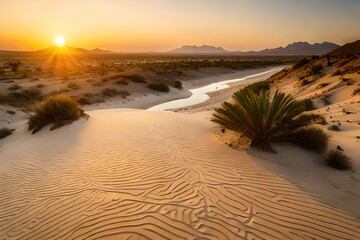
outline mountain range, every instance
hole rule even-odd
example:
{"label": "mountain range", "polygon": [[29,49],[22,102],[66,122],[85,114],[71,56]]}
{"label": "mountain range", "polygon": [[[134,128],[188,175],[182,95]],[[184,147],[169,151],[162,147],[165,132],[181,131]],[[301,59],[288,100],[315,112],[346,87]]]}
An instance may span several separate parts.
{"label": "mountain range", "polygon": [[176,49],[170,51],[167,53],[176,54],[221,54],[244,55],[269,56],[280,55],[322,55],[330,52],[340,47],[339,45],[332,43],[328,42],[311,44],[307,42],[295,42],[284,47],[280,47],[271,49],[267,49],[259,51],[250,51],[246,52],[238,51],[228,51],[220,47],[206,46],[208,45],[198,46],[192,46],[186,45]]}
{"label": "mountain range", "polygon": [[[159,54],[205,54],[234,55],[247,56],[276,56],[283,55],[281,56],[292,55],[321,55],[329,53],[340,47],[339,45],[333,43],[327,42],[311,44],[307,42],[295,42],[284,47],[280,47],[271,49],[266,49],[259,51],[249,51],[245,52],[241,51],[228,51],[221,47],[217,47],[205,45],[200,46],[192,45],[185,45],[179,48],[163,53],[156,53]],[[67,53],[72,54],[121,54],[118,52],[96,48],[91,50],[82,48],[76,48],[67,46],[66,49]],[[60,48],[54,46],[41,50],[35,51],[26,51],[26,53],[48,54],[52,54]],[[1,51],[0,49],[0,53],[20,53],[23,51]]]}

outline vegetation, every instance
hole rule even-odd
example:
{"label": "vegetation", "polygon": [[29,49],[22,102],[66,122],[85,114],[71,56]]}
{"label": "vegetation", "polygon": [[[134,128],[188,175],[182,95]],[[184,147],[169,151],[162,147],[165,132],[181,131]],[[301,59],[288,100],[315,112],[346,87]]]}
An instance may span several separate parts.
{"label": "vegetation", "polygon": [[111,88],[106,88],[102,91],[102,95],[105,97],[115,97],[118,93],[119,92],[115,89]]}
{"label": "vegetation", "polygon": [[319,88],[323,88],[329,85],[329,83],[321,83],[320,85],[319,83]]}
{"label": "vegetation", "polygon": [[168,93],[170,90],[168,85],[164,83],[151,83],[153,84],[149,84],[148,87],[149,88],[156,91],[164,92]]}
{"label": "vegetation", "polygon": [[341,131],[341,130],[338,126],[334,125],[333,125],[329,127],[328,130],[333,131]]}
{"label": "vegetation", "polygon": [[360,88],[358,88],[354,90],[352,94],[354,96],[360,93]]}
{"label": "vegetation", "polygon": [[302,58],[304,59],[301,59],[301,61],[294,65],[293,68],[295,70],[300,68],[304,66],[310,62],[311,60],[306,58]]}
{"label": "vegetation", "polygon": [[54,129],[63,125],[70,123],[78,118],[83,115],[84,111],[77,102],[77,101],[70,97],[63,95],[56,95],[45,98],[45,100],[37,104],[34,108],[34,114],[30,118],[28,122],[29,128],[34,133],[40,130],[45,126],[51,123],[54,124],[51,129]]}
{"label": "vegetation", "polygon": [[6,112],[11,115],[15,115],[17,113],[15,111],[11,110],[7,110]]}
{"label": "vegetation", "polygon": [[349,170],[352,168],[350,160],[350,158],[341,151],[339,150],[330,150],[328,154],[326,156],[326,163],[330,166],[336,169],[341,170]]}
{"label": "vegetation", "polygon": [[251,146],[260,148],[264,150],[273,151],[270,145],[271,142],[292,139],[297,137],[296,131],[311,124],[320,122],[324,119],[318,115],[301,115],[305,109],[305,105],[303,101],[295,101],[290,95],[286,95],[277,91],[272,95],[268,92],[262,91],[258,94],[249,89],[243,89],[233,94],[233,103],[224,102],[220,108],[216,108],[212,120],[224,127],[238,132],[248,137],[251,141]]}
{"label": "vegetation", "polygon": [[320,63],[319,65],[314,65],[312,66],[310,71],[313,75],[321,73],[322,69],[323,71],[323,67]]}
{"label": "vegetation", "polygon": [[19,67],[22,63],[18,60],[13,60],[15,61],[11,61],[7,62],[6,66],[10,68],[12,68],[10,69],[14,72],[17,72]]}
{"label": "vegetation", "polygon": [[1,128],[0,131],[0,139],[2,139],[12,134],[12,130],[7,128]]}
{"label": "vegetation", "polygon": [[324,153],[327,150],[329,138],[323,130],[319,128],[315,127],[304,127],[306,128],[301,128],[298,130],[294,132],[290,139],[298,145],[306,149],[316,152],[320,153]]}
{"label": "vegetation", "polygon": [[68,83],[67,87],[73,90],[76,90],[80,88],[80,86],[75,82],[72,82]]}
{"label": "vegetation", "polygon": [[242,89],[247,90],[251,90],[255,93],[258,94],[262,91],[268,91],[270,88],[270,82],[266,81],[259,81],[261,82],[257,82],[249,85]]}
{"label": "vegetation", "polygon": [[337,69],[333,74],[333,76],[337,76],[342,75],[342,74],[341,70]]}
{"label": "vegetation", "polygon": [[182,82],[180,80],[176,80],[174,83],[174,87],[178,89],[183,89]]}
{"label": "vegetation", "polygon": [[305,111],[310,111],[315,109],[313,102],[311,99],[307,98],[308,99],[304,99],[303,102],[305,106]]}
{"label": "vegetation", "polygon": [[8,88],[8,90],[14,90],[12,91],[18,90],[22,87],[21,86],[15,83],[13,85]]}

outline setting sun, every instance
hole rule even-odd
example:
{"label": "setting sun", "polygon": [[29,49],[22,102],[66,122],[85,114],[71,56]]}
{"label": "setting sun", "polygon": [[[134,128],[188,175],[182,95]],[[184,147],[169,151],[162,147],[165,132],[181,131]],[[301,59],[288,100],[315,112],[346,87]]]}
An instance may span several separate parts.
{"label": "setting sun", "polygon": [[56,37],[54,40],[55,44],[59,47],[65,46],[64,45],[65,41],[63,37],[59,36],[60,37]]}

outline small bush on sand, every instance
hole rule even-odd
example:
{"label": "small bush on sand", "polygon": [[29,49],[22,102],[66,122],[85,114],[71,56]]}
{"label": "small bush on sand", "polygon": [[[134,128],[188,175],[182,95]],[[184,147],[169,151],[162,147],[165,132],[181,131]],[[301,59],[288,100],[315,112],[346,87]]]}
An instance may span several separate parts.
{"label": "small bush on sand", "polygon": [[170,90],[168,85],[164,83],[151,83],[153,84],[149,84],[148,87],[149,88],[156,91],[165,92],[169,92]]}
{"label": "small bush on sand", "polygon": [[333,125],[329,127],[328,130],[333,131],[341,131],[341,130],[338,126],[334,125]]}
{"label": "small bush on sand", "polygon": [[308,150],[315,151],[313,152],[323,153],[327,150],[329,138],[323,130],[317,127],[308,127],[304,128],[301,128],[298,130],[294,132],[290,139],[298,145]]}
{"label": "small bush on sand", "polygon": [[339,150],[330,150],[326,157],[326,163],[330,166],[336,169],[341,170],[349,170],[352,168],[350,160],[350,158],[341,151]]}
{"label": "small bush on sand", "polygon": [[293,67],[294,70],[298,69],[302,67],[311,61],[310,59],[304,58],[302,60],[293,66]]}
{"label": "small bush on sand", "polygon": [[333,74],[333,76],[337,76],[342,75],[342,73],[340,69],[337,69]]}
{"label": "small bush on sand", "polygon": [[323,88],[329,85],[329,83],[321,83],[320,85],[319,83],[319,88]]}
{"label": "small bush on sand", "polygon": [[131,95],[128,91],[124,90],[120,90],[119,92],[118,90],[118,94],[119,94],[124,98],[125,98],[130,95]]}
{"label": "small bush on sand", "polygon": [[182,82],[180,80],[176,80],[174,83],[174,87],[178,89],[183,89]]}
{"label": "small bush on sand", "polygon": [[91,104],[91,100],[89,98],[85,97],[82,97],[78,99],[78,103],[82,105],[90,105]]}
{"label": "small bush on sand", "polygon": [[304,99],[303,101],[305,105],[305,111],[310,111],[315,109],[313,102],[311,99],[307,98],[308,99]]}
{"label": "small bush on sand", "polygon": [[224,102],[220,108],[216,108],[212,120],[224,127],[238,132],[248,137],[251,141],[251,146],[269,151],[273,151],[269,142],[285,140],[288,140],[291,135],[299,129],[322,120],[319,115],[301,115],[304,111],[305,106],[303,101],[296,101],[289,95],[278,92],[272,95],[268,92],[262,91],[258,94],[248,89],[243,89],[233,94],[233,103]]}
{"label": "small bush on sand", "polygon": [[102,95],[105,97],[115,97],[118,93],[119,92],[115,89],[111,88],[104,88],[106,89],[102,90]]}
{"label": "small bush on sand", "polygon": [[35,133],[40,130],[45,126],[51,123],[54,124],[51,129],[54,129],[63,125],[70,123],[78,118],[83,115],[84,111],[77,102],[77,101],[68,96],[62,95],[53,95],[55,96],[50,96],[41,102],[37,104],[34,108],[34,114],[30,118],[28,122],[29,130],[31,130]]}
{"label": "small bush on sand", "polygon": [[323,67],[320,63],[319,65],[313,65],[311,68],[311,74],[313,74],[313,75],[321,73],[322,69],[323,71]]}
{"label": "small bush on sand", "polygon": [[142,76],[137,74],[129,74],[127,75],[122,76],[124,77],[124,78],[134,82],[141,83],[147,83],[145,79],[146,78]]}
{"label": "small bush on sand", "polygon": [[354,96],[360,93],[360,88],[358,88],[354,90],[352,94]]}
{"label": "small bush on sand", "polygon": [[3,128],[1,129],[0,130],[0,139],[2,139],[12,134],[12,130],[7,128]]}
{"label": "small bush on sand", "polygon": [[6,112],[11,115],[15,115],[17,113],[15,111],[11,110],[7,110]]}

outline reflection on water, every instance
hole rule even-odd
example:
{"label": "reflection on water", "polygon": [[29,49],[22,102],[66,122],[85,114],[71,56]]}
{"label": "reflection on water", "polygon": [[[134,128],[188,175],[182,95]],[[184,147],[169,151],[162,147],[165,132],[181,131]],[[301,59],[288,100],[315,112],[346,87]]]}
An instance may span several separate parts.
{"label": "reflection on water", "polygon": [[220,82],[212,83],[208,85],[201,87],[192,89],[189,91],[193,94],[191,96],[185,99],[180,99],[167,102],[154,106],[148,109],[149,110],[158,111],[162,111],[166,110],[179,108],[186,107],[198,104],[206,101],[211,98],[206,94],[208,93],[224,89],[229,88],[229,83],[232,83],[245,80],[254,77],[265,75],[271,72],[277,72],[283,69],[283,67],[278,67],[280,68],[276,68],[256,74],[251,75],[241,78],[229,80],[225,80]]}

